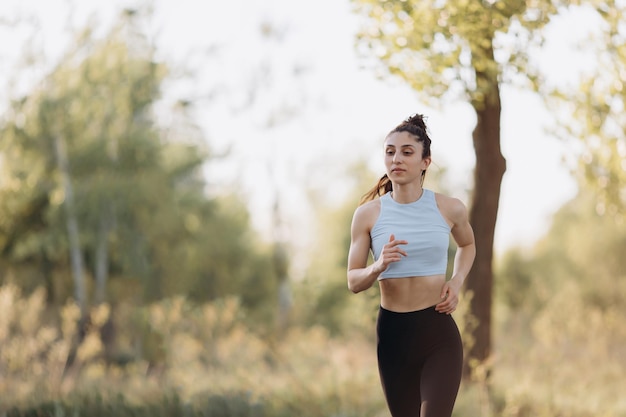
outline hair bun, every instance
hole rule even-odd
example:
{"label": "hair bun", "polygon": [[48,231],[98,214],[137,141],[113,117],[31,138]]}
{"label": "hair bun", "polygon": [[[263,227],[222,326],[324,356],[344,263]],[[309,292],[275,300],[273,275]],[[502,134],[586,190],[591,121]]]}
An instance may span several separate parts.
{"label": "hair bun", "polygon": [[424,120],[424,116],[420,114],[415,114],[406,119],[404,123],[413,125],[418,127],[425,131],[426,131],[426,125]]}

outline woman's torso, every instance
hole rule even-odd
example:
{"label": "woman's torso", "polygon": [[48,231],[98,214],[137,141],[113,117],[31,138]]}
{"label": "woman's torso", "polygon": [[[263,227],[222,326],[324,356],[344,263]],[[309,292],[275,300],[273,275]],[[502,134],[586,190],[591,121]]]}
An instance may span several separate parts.
{"label": "woman's torso", "polygon": [[442,301],[440,296],[442,288],[445,282],[445,275],[412,277],[389,279],[379,281],[380,292],[381,296],[381,306],[388,310],[398,312],[405,312],[421,310],[432,306]]}
{"label": "woman's torso", "polygon": [[[381,306],[386,309],[398,312],[406,312],[419,310],[430,307],[442,301],[441,296],[442,288],[445,282],[445,273],[438,273],[432,275],[410,276],[397,278],[380,279],[379,284],[381,295]],[[381,205],[380,198],[371,202],[374,206],[368,221],[368,228],[370,232],[378,220],[381,212]],[[438,206],[439,200],[438,195],[434,195]],[[443,209],[440,214],[446,219]],[[451,226],[448,220],[444,221]]]}

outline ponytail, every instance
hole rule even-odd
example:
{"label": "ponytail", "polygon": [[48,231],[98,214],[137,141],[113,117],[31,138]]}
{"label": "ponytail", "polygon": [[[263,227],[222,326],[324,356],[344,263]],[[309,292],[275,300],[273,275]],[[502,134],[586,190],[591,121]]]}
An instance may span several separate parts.
{"label": "ponytail", "polygon": [[361,197],[360,205],[372,200],[385,194],[392,191],[392,183],[385,173],[379,180],[377,184]]}

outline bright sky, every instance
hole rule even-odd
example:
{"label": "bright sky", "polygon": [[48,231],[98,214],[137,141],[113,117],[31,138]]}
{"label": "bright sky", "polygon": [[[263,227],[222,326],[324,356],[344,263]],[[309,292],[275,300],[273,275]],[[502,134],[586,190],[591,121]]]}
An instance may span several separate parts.
{"label": "bright sky", "polygon": [[[282,196],[288,238],[305,246],[311,209],[307,187],[326,185],[331,197],[341,197],[346,190],[341,184],[347,168],[358,158],[366,158],[382,176],[382,141],[386,133],[404,118],[416,112],[426,113],[433,143],[434,163],[449,170],[446,178],[453,193],[469,204],[465,191],[471,187],[474,156],[471,135],[475,120],[469,104],[452,104],[441,113],[425,107],[413,92],[397,80],[380,81],[370,71],[362,70],[352,45],[357,25],[348,0],[243,0],[239,1],[155,0],[155,20],[147,30],[152,33],[162,59],[189,67],[196,72],[196,81],[172,83],[165,97],[199,97],[211,95],[212,99],[199,102],[194,115],[216,151],[230,150],[232,157],[212,165],[207,172],[210,181],[238,187],[238,191],[249,201],[255,225],[265,233],[270,233],[269,223],[271,206],[276,191]],[[507,171],[504,178],[496,236],[496,253],[514,245],[527,245],[545,234],[552,213],[575,194],[576,186],[562,159],[571,157],[573,151],[546,133],[550,118],[540,99],[527,92],[503,88],[502,147],[507,163]],[[82,27],[90,15],[95,25],[103,33],[121,6],[134,6],[134,1],[1,0],[0,5],[0,22],[9,23],[20,17],[34,17],[41,25],[33,44],[51,65],[68,44],[68,15],[73,28]],[[567,51],[565,32],[571,38],[570,26],[583,24],[584,16],[576,16],[553,28],[554,40],[547,45],[541,61],[561,82],[580,61]],[[0,47],[0,73],[13,75],[20,47],[30,31],[27,26],[0,26],[0,36],[6,40]],[[20,71],[20,84],[8,91],[28,91],[28,86],[41,74]],[[264,21],[275,27],[277,36],[269,40],[262,40],[259,27]],[[0,88],[0,101],[6,102],[6,96]]]}

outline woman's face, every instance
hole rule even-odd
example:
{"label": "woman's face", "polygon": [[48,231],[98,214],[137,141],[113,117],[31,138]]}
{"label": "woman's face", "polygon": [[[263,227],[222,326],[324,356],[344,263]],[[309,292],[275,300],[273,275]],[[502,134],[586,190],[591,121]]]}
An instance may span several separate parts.
{"label": "woman's face", "polygon": [[431,161],[430,157],[422,158],[423,146],[422,142],[417,142],[415,136],[407,132],[396,132],[389,135],[384,142],[385,164],[388,176],[392,181],[400,184],[409,183],[416,180],[421,181],[423,171],[427,169]]}

